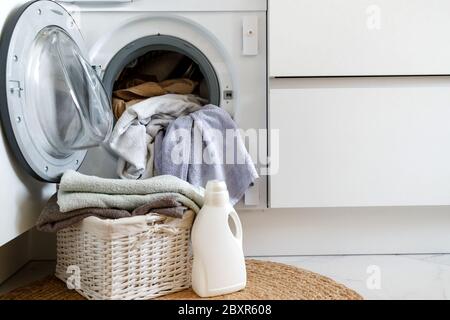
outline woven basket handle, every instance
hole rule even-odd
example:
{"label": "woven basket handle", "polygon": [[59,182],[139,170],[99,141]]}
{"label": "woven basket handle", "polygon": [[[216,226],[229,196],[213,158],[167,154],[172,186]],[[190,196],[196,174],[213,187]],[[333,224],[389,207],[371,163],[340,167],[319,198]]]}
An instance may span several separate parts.
{"label": "woven basket handle", "polygon": [[180,229],[176,227],[163,224],[158,224],[159,222],[163,222],[166,218],[163,217],[158,215],[148,215],[146,218],[147,225],[154,228],[153,230],[151,229],[150,228],[148,232],[165,232],[173,235],[177,234],[181,231]]}
{"label": "woven basket handle", "polygon": [[153,215],[148,215],[146,220],[147,224],[150,228],[144,233],[139,236],[133,244],[131,249],[133,250],[152,234],[156,232],[162,232],[167,233],[171,235],[175,235],[180,233],[182,229],[162,224],[157,224],[157,222],[161,222],[161,221],[165,220],[165,218]]}

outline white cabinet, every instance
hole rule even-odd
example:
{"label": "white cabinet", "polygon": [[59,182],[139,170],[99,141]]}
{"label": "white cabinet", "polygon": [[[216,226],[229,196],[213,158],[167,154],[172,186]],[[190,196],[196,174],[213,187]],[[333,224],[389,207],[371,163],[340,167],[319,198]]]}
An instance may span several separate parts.
{"label": "white cabinet", "polygon": [[269,0],[270,77],[378,75],[421,75],[450,74],[450,1],[446,0]]}
{"label": "white cabinet", "polygon": [[[274,208],[301,207],[397,206],[422,205],[450,205],[450,77],[377,77],[373,78],[352,78],[276,79],[271,82],[269,121],[271,129],[279,129],[279,145],[271,144],[271,150],[279,149],[279,171],[270,177],[270,206]],[[273,153],[272,158],[278,155]]]}

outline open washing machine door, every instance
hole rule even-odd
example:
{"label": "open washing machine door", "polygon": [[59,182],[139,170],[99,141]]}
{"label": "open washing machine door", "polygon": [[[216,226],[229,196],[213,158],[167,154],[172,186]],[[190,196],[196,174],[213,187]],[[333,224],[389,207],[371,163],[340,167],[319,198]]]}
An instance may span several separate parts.
{"label": "open washing machine door", "polygon": [[113,119],[109,99],[98,76],[86,59],[82,36],[73,18],[63,7],[52,1],[43,0],[29,3],[18,9],[5,24],[0,43],[0,112],[3,129],[13,152],[19,163],[28,173],[41,180],[51,182],[58,182],[63,172],[69,169],[77,170],[85,157],[88,148],[100,145],[108,139],[112,129]]}

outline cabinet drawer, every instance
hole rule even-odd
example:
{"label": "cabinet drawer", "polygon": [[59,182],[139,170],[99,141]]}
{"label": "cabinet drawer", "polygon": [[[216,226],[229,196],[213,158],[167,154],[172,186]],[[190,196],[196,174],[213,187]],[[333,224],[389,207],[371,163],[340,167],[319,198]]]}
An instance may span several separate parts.
{"label": "cabinet drawer", "polygon": [[385,78],[370,78],[278,79],[271,82],[269,117],[270,129],[279,129],[279,143],[272,142],[270,146],[271,162],[278,164],[270,178],[270,206],[274,208],[289,207],[322,207],[450,205],[450,77],[429,77]]}
{"label": "cabinet drawer", "polygon": [[269,0],[270,76],[275,77],[385,75],[450,75],[450,41],[448,41],[450,26],[450,1],[446,0]]}

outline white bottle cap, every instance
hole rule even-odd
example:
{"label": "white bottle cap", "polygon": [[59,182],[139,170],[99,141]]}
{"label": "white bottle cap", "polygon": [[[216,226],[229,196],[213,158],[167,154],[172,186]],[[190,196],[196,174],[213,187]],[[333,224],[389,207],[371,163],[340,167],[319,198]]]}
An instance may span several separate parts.
{"label": "white bottle cap", "polygon": [[218,192],[227,191],[227,186],[225,182],[224,181],[216,180],[211,180],[207,182],[206,189],[207,192]]}
{"label": "white bottle cap", "polygon": [[206,187],[205,198],[205,204],[210,205],[224,205],[229,203],[229,196],[226,183],[223,181],[216,180],[212,180],[207,183]]}

